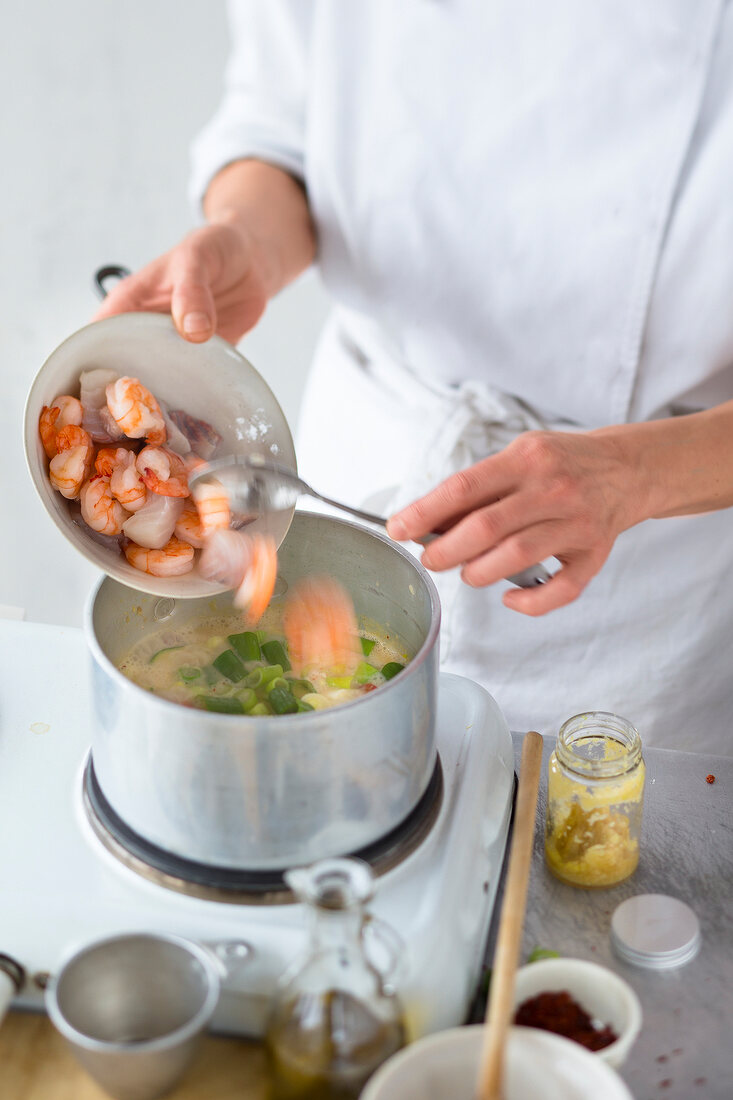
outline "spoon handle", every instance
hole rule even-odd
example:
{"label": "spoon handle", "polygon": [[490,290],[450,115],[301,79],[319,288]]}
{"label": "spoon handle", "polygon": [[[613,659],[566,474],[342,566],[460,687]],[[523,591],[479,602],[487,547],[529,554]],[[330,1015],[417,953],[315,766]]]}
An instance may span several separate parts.
{"label": "spoon handle", "polygon": [[[304,492],[325,503],[363,520],[386,528],[387,518],[350,506],[319,493],[301,481]],[[516,574],[507,577],[506,580],[518,587],[525,588],[534,587],[545,583],[550,579],[551,575],[542,564],[536,564]],[[427,545],[436,538],[441,536],[437,533],[429,533],[417,541],[422,545]]]}
{"label": "spoon handle", "polygon": [[370,512],[358,509],[339,501],[334,500],[316,491],[308,485],[306,491],[313,497],[327,504],[367,522],[373,523],[385,528],[387,523],[387,518]]}
{"label": "spoon handle", "polygon": [[540,733],[530,731],[524,736],[508,872],[495,952],[477,1084],[478,1100],[501,1100],[505,1044],[513,1013],[514,982],[520,949],[532,852],[543,743]]}

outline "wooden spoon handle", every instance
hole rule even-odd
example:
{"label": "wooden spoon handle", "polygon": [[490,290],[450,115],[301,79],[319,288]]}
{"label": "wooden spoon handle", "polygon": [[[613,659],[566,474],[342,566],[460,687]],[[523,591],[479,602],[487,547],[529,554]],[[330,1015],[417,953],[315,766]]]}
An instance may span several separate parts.
{"label": "wooden spoon handle", "polygon": [[494,959],[477,1084],[478,1100],[502,1100],[502,1085],[505,1042],[513,1014],[514,979],[520,950],[532,853],[537,799],[541,767],[543,739],[537,732],[531,731],[524,736],[510,858]]}

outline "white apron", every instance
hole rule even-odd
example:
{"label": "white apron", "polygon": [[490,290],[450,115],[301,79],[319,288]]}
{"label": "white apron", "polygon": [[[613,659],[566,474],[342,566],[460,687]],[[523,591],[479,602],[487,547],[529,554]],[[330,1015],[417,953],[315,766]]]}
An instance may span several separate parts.
{"label": "white apron", "polygon": [[[505,583],[478,590],[461,583],[458,569],[434,574],[442,605],[441,668],[473,678],[492,693],[515,731],[534,728],[552,735],[569,716],[590,709],[617,712],[636,724],[646,745],[731,753],[730,716],[731,690],[718,668],[730,650],[732,600],[721,587],[721,578],[733,578],[733,517],[729,510],[705,515],[648,521],[620,535],[604,567],[575,603],[535,619],[507,609],[500,601]],[[387,515],[452,473],[504,447],[519,431],[539,427],[573,429],[567,422],[551,422],[512,399],[472,382],[454,389],[426,384],[390,354],[372,326],[353,313],[336,311],[321,338],[303,407],[297,445],[300,473],[328,496]]]}

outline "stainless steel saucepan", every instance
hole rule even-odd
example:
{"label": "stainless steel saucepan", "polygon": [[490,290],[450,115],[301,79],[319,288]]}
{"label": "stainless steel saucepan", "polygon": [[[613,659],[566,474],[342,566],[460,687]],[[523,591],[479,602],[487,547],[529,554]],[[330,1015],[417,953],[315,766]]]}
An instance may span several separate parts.
{"label": "stainless steel saucepan", "polygon": [[358,850],[385,835],[406,818],[426,790],[436,762],[435,726],[440,610],[435,585],[420,564],[398,545],[364,528],[329,516],[297,512],[279,552],[279,592],[306,574],[327,573],[339,580],[352,595],[360,622],[389,634],[412,658],[405,670],[378,690],[339,708],[282,716],[249,717],[208,713],[164,701],[129,681],[115,666],[136,641],[154,631],[232,607],[229,595],[177,601],[133,590],[107,576],[91,594],[86,613],[86,631],[92,658],[93,708],[93,765],[103,795],[123,821],[144,839],[173,854],[210,865],[238,869],[280,869]]}

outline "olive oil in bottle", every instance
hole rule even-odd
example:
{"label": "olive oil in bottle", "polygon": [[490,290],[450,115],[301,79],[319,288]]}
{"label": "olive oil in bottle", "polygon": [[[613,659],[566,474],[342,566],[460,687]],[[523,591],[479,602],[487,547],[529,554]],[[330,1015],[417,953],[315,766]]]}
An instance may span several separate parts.
{"label": "olive oil in bottle", "polygon": [[365,950],[365,927],[378,939],[396,964],[395,934],[380,922],[367,919],[365,907],[373,892],[373,878],[367,865],[354,860],[326,860],[308,869],[289,872],[285,878],[311,912],[312,928],[307,956],[284,977],[270,1017],[265,1039],[272,1075],[271,1100],[356,1100],[371,1074],[405,1043],[402,1006],[394,992],[385,987],[384,973],[377,969]]}

